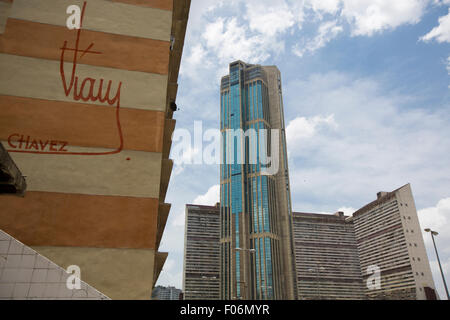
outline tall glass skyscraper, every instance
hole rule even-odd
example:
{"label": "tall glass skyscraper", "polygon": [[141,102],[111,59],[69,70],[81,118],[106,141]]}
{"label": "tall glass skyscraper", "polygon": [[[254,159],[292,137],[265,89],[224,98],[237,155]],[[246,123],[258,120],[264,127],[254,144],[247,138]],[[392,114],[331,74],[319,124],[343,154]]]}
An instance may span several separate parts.
{"label": "tall glass skyscraper", "polygon": [[230,74],[221,79],[221,107],[222,157],[223,161],[220,167],[221,193],[220,219],[221,223],[221,299],[295,299],[297,294],[292,229],[291,205],[281,84],[281,76],[279,70],[274,66],[249,65],[241,61],[230,63]]}

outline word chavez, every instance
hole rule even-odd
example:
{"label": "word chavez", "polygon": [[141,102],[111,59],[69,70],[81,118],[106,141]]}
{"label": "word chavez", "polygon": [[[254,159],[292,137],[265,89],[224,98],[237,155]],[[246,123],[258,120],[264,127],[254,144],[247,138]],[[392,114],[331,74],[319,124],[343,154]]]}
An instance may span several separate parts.
{"label": "word chavez", "polygon": [[11,148],[15,149],[30,150],[30,151],[34,150],[42,152],[44,151],[51,152],[67,152],[66,146],[69,144],[65,141],[51,140],[32,139],[28,134],[25,139],[24,135],[18,134],[13,134],[8,137],[8,143]]}

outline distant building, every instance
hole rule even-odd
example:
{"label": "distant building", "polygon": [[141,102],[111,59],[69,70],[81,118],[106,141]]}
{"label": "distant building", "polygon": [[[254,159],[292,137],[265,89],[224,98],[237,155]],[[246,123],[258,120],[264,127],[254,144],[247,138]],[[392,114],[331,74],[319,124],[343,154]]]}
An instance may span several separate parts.
{"label": "distant building", "polygon": [[362,282],[362,278],[353,223],[341,212],[336,213],[335,215],[293,212],[293,225],[296,267],[299,299],[331,299],[335,300],[346,299],[365,299],[365,290]]}
{"label": "distant building", "polygon": [[215,300],[220,299],[220,249],[219,245],[220,241],[220,217],[219,205],[211,206],[192,205],[188,204],[186,208],[185,240],[183,278],[183,291],[185,300]]}
{"label": "distant building", "polygon": [[162,286],[156,286],[153,291],[152,295],[152,299],[155,300],[181,300],[182,295],[182,291],[181,290],[171,286],[166,287]]}
{"label": "distant building", "polygon": [[[297,294],[299,299],[314,300],[324,299],[335,300],[377,299],[384,300],[436,300],[435,288],[410,185],[408,184],[391,192],[378,192],[376,200],[362,207],[351,216],[346,216],[340,211],[333,215],[325,214],[293,212],[293,230],[297,284]],[[208,206],[186,205],[186,217],[184,287],[186,299],[219,299],[219,284],[217,280],[221,276],[219,253],[219,234],[221,227],[219,216],[219,206]],[[374,281],[378,273],[380,282]]]}
{"label": "distant building", "polygon": [[[334,215],[303,213],[293,213],[293,223],[299,299],[378,299],[413,300],[436,299],[435,288],[426,252],[410,185],[408,184],[391,192],[379,192],[376,200],[359,209],[350,217],[345,217],[342,212]],[[373,280],[378,272],[380,276],[379,288]]]}
{"label": "distant building", "polygon": [[378,192],[376,200],[361,208],[353,214],[353,218],[362,273],[364,282],[372,273],[366,271],[369,266],[376,266],[380,268],[381,276],[381,287],[375,290],[365,289],[369,299],[433,299],[435,294],[435,288],[414,201],[410,185],[408,184],[391,192]]}

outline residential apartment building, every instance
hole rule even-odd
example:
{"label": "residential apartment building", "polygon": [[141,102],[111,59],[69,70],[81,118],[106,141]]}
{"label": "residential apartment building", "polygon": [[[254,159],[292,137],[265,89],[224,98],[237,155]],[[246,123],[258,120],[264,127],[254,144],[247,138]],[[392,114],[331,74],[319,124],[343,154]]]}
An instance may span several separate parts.
{"label": "residential apartment building", "polygon": [[[148,299],[168,254],[158,250],[170,208],[165,200],[172,167],[170,158],[171,137],[175,124],[173,113],[176,109],[177,82],[190,4],[190,0],[86,0],[1,0],[0,6],[0,141],[17,167],[7,175],[8,180],[19,171],[26,179],[26,193],[21,197],[0,194],[0,229],[65,269],[70,265],[80,266],[82,279],[112,299]],[[21,192],[25,184],[18,179],[7,189]],[[80,25],[71,25],[78,20]]]}
{"label": "residential apartment building", "polygon": [[153,290],[152,296],[152,300],[181,300],[182,295],[182,291],[172,286],[165,287],[163,286],[156,286]]}
{"label": "residential apartment building", "polygon": [[293,221],[295,256],[299,299],[308,300],[333,299],[331,300],[365,299],[365,288],[363,284],[353,222],[340,211],[333,215],[327,214],[321,214],[293,212]]}
{"label": "residential apartment building", "polygon": [[410,184],[408,184],[391,192],[379,192],[376,199],[355,212],[353,218],[363,280],[366,281],[374,273],[368,270],[371,266],[379,269],[381,276],[380,288],[367,288],[366,293],[369,299],[430,299],[434,297],[435,287],[424,243]]}
{"label": "residential apartment building", "polygon": [[216,206],[210,206],[194,205],[188,204],[186,207],[186,214],[184,251],[183,284],[184,300],[216,300],[220,299],[220,251],[219,245],[220,241],[220,208],[218,203]]}
{"label": "residential apartment building", "polygon": [[292,229],[291,205],[282,96],[281,75],[279,70],[274,66],[249,65],[239,60],[229,65],[230,74],[222,78],[220,91],[221,111],[220,124],[223,140],[223,161],[220,167],[221,201],[220,215],[221,227],[221,298],[226,299],[295,299],[297,294]]}

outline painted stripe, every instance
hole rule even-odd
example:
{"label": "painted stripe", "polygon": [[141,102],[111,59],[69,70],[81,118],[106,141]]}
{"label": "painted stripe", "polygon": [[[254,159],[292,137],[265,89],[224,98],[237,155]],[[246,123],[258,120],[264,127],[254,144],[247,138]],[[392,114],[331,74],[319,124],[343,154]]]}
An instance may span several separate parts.
{"label": "painted stripe", "polygon": [[[28,191],[59,192],[98,195],[125,196],[159,198],[161,163],[162,154],[158,153],[135,151],[123,151],[116,154],[99,156],[79,155],[20,153],[10,152],[11,157],[26,178]],[[70,151],[83,152],[104,152],[111,149],[71,147]],[[3,141],[3,146],[7,147],[7,143]]]}
{"label": "painted stripe", "polygon": [[1,196],[2,209],[0,213],[0,228],[27,245],[99,247],[116,248],[155,248],[158,210],[158,199],[146,198],[95,196],[72,194],[41,192],[27,192],[24,197]]}
{"label": "painted stripe", "polygon": [[[79,49],[84,50],[92,44],[91,51],[101,52],[101,54],[87,53],[79,60],[82,64],[101,66],[133,71],[139,71],[166,75],[168,71],[170,48],[170,42],[148,39],[84,30],[80,36]],[[69,48],[73,48],[77,37],[77,32],[63,27],[9,18],[6,32],[0,37],[0,52],[17,55],[48,59],[60,61],[61,53],[60,49],[67,40]],[[73,52],[68,50],[64,57],[66,62],[72,62]]]}
{"label": "painted stripe", "polygon": [[[69,146],[116,148],[120,147],[120,134],[118,130],[116,119],[116,108],[68,102],[60,102],[0,95],[0,140],[6,141],[10,137],[11,142],[4,146],[9,150],[25,150],[50,152],[50,141],[64,141]],[[121,131],[123,136],[123,150],[162,152],[163,148],[163,137],[165,117],[163,112],[141,110],[124,108],[120,110],[119,115]],[[26,149],[25,142],[20,147],[16,141],[22,136],[26,139],[29,135],[32,143],[33,138],[39,143]]]}
{"label": "painted stripe", "polygon": [[5,32],[5,29],[6,23],[8,19],[9,13],[10,13],[11,3],[7,2],[1,2],[0,0],[0,35]]}
{"label": "painted stripe", "polygon": [[[0,95],[6,95],[60,101],[74,102],[73,94],[74,88],[66,97],[60,72],[60,63],[56,61],[11,55],[0,53]],[[94,90],[94,95],[97,95],[100,79],[104,79],[102,95],[105,95],[109,80],[111,82],[111,100],[116,94],[120,83],[122,83],[120,95],[120,108],[133,108],[149,110],[165,111],[167,84],[167,75],[161,75],[132,71],[128,71],[109,68],[77,64],[76,75],[79,79],[78,91],[80,91],[82,82],[87,78],[95,79]],[[66,83],[69,84],[72,71],[72,63],[64,63]],[[88,96],[89,88],[89,81],[83,92],[84,96]],[[100,105],[108,105],[98,100],[90,103]]]}
{"label": "painted stripe", "polygon": [[[172,18],[172,12],[170,11],[126,4],[104,0],[87,1],[82,29],[139,37],[148,38],[158,40],[170,41]],[[69,16],[66,12],[68,6],[73,5],[77,5],[82,9],[84,0],[14,0],[9,17],[18,19],[44,23],[53,25],[66,26],[66,21]]]}
{"label": "painted stripe", "polygon": [[173,9],[173,0],[111,0],[114,2],[119,2],[138,6],[142,6],[147,7],[156,8],[164,10],[168,10],[172,11]]}
{"label": "painted stripe", "polygon": [[150,299],[154,277],[155,253],[153,249],[125,249],[103,248],[61,247],[51,247],[33,246],[32,248],[49,259],[65,269],[71,265],[76,265],[80,267],[81,273],[81,279],[112,299]]}

